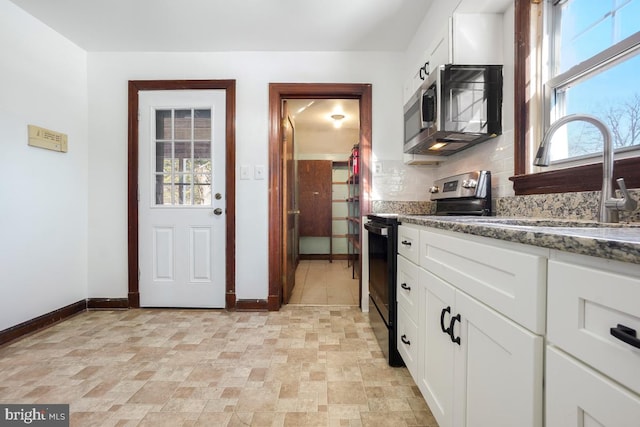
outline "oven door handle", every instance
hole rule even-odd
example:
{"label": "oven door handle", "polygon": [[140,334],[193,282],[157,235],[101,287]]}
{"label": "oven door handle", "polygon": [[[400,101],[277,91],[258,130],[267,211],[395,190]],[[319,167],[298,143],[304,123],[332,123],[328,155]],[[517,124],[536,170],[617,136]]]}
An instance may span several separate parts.
{"label": "oven door handle", "polygon": [[388,234],[388,227],[383,225],[379,225],[372,222],[369,222],[364,224],[365,229],[372,233],[383,236],[387,236]]}

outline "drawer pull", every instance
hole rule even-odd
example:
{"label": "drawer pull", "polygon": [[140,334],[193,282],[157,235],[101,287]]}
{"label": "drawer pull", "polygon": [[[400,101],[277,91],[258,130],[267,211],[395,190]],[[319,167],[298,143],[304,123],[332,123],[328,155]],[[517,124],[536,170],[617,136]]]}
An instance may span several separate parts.
{"label": "drawer pull", "polygon": [[621,324],[618,324],[616,328],[611,328],[610,331],[611,335],[624,342],[636,348],[640,348],[640,339],[638,339],[636,334],[636,330],[628,327]]}
{"label": "drawer pull", "polygon": [[409,340],[407,339],[406,335],[403,334],[401,337],[401,340],[404,344],[409,345],[411,344]]}
{"label": "drawer pull", "polygon": [[404,240],[400,243],[403,245],[411,247],[411,242],[406,240]]}
{"label": "drawer pull", "polygon": [[406,284],[407,283],[402,283],[401,286],[402,289],[409,291],[411,290],[411,287]]}
{"label": "drawer pull", "polygon": [[455,315],[457,316],[452,317],[452,318],[449,329],[449,334],[451,338],[451,341],[459,345],[461,345],[461,340],[459,336],[458,337],[454,337],[454,326],[456,321],[461,321],[461,317],[460,314]]}
{"label": "drawer pull", "polygon": [[440,317],[440,324],[442,332],[446,334],[450,335],[450,329],[445,328],[444,317],[445,317],[445,313],[450,313],[451,311],[451,307],[449,306],[443,309],[442,309]]}

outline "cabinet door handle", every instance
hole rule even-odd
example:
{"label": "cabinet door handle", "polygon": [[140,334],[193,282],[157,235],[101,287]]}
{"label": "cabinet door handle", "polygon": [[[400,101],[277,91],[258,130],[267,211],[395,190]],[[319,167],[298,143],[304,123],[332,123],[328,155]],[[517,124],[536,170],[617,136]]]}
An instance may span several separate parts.
{"label": "cabinet door handle", "polygon": [[456,344],[460,345],[461,341],[459,335],[458,337],[454,337],[454,326],[456,321],[461,321],[461,317],[460,314],[455,315],[457,316],[452,317],[451,322],[449,328],[449,334],[452,342],[456,343]]}
{"label": "cabinet door handle", "polygon": [[428,68],[429,64],[429,62],[426,62],[423,67],[422,66],[419,70],[419,77],[421,80],[425,80],[425,79],[429,74]]}
{"label": "cabinet door handle", "polygon": [[411,287],[406,284],[407,283],[402,283],[401,286],[402,289],[409,291],[411,291]]}
{"label": "cabinet door handle", "polygon": [[621,324],[618,324],[616,328],[611,328],[610,331],[611,335],[624,342],[636,348],[640,348],[640,339],[638,339],[636,334],[636,330],[628,327]]}
{"label": "cabinet door handle", "polygon": [[446,313],[450,313],[451,311],[451,307],[449,306],[443,309],[442,309],[440,317],[440,324],[442,332],[446,334],[450,335],[450,329],[445,328],[444,320],[445,314]]}
{"label": "cabinet door handle", "polygon": [[404,240],[400,243],[406,246],[410,246],[409,247],[411,246],[411,242],[406,240]]}
{"label": "cabinet door handle", "polygon": [[409,345],[412,343],[407,339],[406,335],[403,334],[401,337],[401,340],[404,344]]}

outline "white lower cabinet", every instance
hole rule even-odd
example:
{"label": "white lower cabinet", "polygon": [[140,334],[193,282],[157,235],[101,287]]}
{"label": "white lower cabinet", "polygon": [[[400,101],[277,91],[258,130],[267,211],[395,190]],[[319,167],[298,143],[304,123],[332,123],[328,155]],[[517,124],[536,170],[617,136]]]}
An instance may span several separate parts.
{"label": "white lower cabinet", "polygon": [[624,388],[555,347],[548,346],[546,357],[546,427],[594,427],[598,426],[623,427],[637,427],[640,423],[640,398],[635,394]]}
{"label": "white lower cabinet", "polygon": [[419,347],[418,377],[416,382],[440,427],[448,427],[453,425],[454,374],[454,360],[456,348],[453,344],[449,335],[444,332],[450,325],[452,309],[455,309],[455,288],[422,269],[420,279],[420,299],[419,303],[420,311],[418,332]]}
{"label": "white lower cabinet", "polygon": [[440,427],[541,427],[543,423],[543,337],[539,331],[544,329],[544,310],[540,311],[544,290],[542,277],[546,276],[546,259],[543,251],[501,243],[489,238],[469,240],[459,234],[405,225],[402,230],[404,245],[399,241],[398,272],[398,329],[412,344],[402,343],[399,336],[398,346],[410,372],[429,406]]}
{"label": "white lower cabinet", "polygon": [[397,285],[396,294],[398,314],[397,319],[397,348],[411,375],[415,378],[417,375],[418,353],[419,354],[417,334],[417,326],[419,305],[419,301],[418,297],[419,289],[418,283],[419,279],[419,267],[404,257],[399,255],[397,258]]}
{"label": "white lower cabinet", "polygon": [[640,423],[640,265],[607,260],[424,227],[404,225],[405,244],[399,257],[399,322],[412,344],[405,349],[410,372],[434,415],[440,427],[638,427]]}
{"label": "white lower cabinet", "polygon": [[548,287],[548,322],[546,364],[546,427],[580,427],[603,426],[611,427],[640,426],[640,341],[637,334],[640,329],[640,266],[563,253],[555,253],[549,264]]}
{"label": "white lower cabinet", "polygon": [[422,349],[418,367],[418,385],[435,417],[440,427],[459,426],[542,426],[542,415],[543,341],[541,337],[530,332],[428,272],[424,270],[421,282],[423,317],[420,321],[422,333],[419,337]]}
{"label": "white lower cabinet", "polygon": [[417,326],[403,307],[399,307],[397,315],[397,348],[407,368],[412,376],[415,377],[417,372],[418,356]]}

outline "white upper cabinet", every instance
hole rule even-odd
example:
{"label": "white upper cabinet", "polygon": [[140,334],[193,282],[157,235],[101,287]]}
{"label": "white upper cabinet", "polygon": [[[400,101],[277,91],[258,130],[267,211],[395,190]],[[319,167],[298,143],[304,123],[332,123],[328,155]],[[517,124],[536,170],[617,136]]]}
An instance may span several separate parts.
{"label": "white upper cabinet", "polygon": [[503,15],[494,13],[456,13],[449,19],[447,24],[431,42],[429,50],[429,65],[431,70],[440,65],[449,63],[463,65],[501,65],[503,61]]}
{"label": "white upper cabinet", "polygon": [[404,102],[406,103],[409,99],[428,78],[428,74],[438,66],[446,64],[473,65],[503,65],[503,41],[504,37],[503,24],[504,13],[498,12],[457,12],[443,21],[434,22],[433,26],[436,30],[431,38],[424,43],[425,48],[420,57],[413,58],[411,70],[404,84]]}

